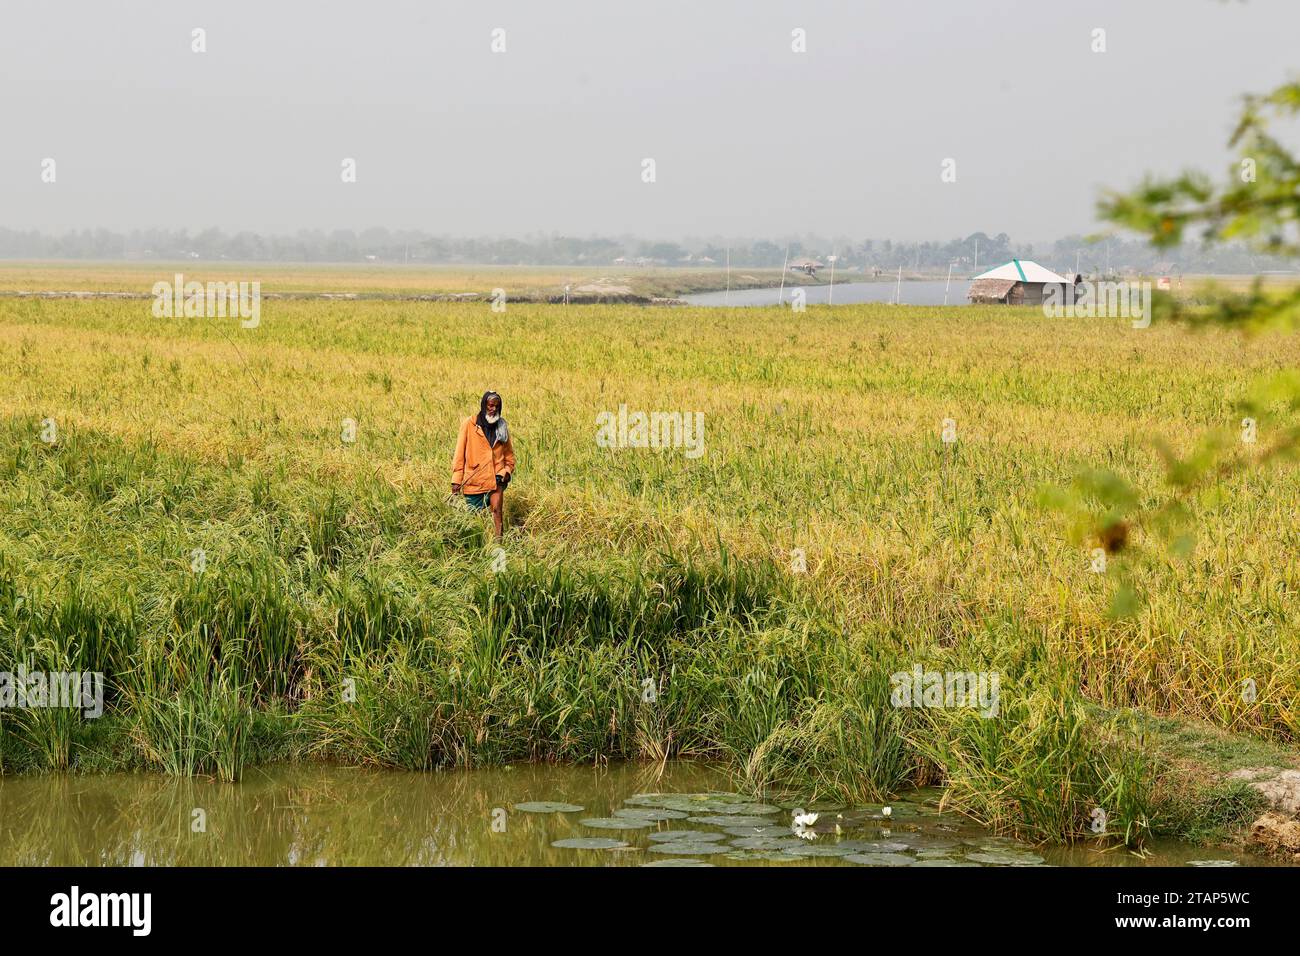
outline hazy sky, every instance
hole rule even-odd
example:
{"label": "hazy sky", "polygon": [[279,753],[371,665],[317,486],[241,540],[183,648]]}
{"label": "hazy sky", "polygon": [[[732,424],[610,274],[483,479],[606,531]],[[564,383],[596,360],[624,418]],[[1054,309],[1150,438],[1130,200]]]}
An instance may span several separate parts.
{"label": "hazy sky", "polygon": [[[464,236],[550,233],[658,236],[772,236],[809,233],[848,237],[949,238],[981,228],[1023,240],[1090,230],[1099,187],[1132,185],[1144,170],[1172,172],[1190,165],[1221,172],[1238,93],[1271,88],[1300,69],[1299,0],[923,0],[854,2],[763,0],[493,0],[489,2],[194,0],[4,0],[0,14],[0,226],[41,229],[158,227],[289,232],[301,228],[410,227]],[[356,159],[357,183],[340,181],[343,158]],[[190,51],[195,27],[206,29],[207,53]],[[56,159],[56,183],[41,183],[41,162]],[[940,182],[943,159],[956,160],[956,183]],[[642,183],[642,159],[655,159],[657,182]],[[491,30],[504,28],[506,52],[493,54]],[[791,51],[794,29],[806,30],[806,53]],[[1106,53],[1090,50],[1097,27],[1106,29]]]}

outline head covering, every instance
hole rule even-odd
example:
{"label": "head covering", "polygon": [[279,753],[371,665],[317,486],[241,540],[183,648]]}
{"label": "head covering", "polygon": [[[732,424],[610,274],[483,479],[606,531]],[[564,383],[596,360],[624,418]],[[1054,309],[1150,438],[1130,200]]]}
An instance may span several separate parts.
{"label": "head covering", "polygon": [[487,412],[487,405],[489,398],[496,397],[498,404],[498,416],[500,416],[503,409],[503,403],[499,394],[493,391],[486,391],[481,398],[479,413],[476,420],[489,442],[490,446],[494,447],[509,440],[508,428],[505,419],[501,417],[494,423],[489,423],[486,416]]}

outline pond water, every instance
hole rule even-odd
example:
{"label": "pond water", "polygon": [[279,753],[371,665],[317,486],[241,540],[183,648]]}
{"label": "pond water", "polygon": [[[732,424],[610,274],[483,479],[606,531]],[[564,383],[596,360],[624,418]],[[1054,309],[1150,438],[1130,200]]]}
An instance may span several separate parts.
{"label": "pond water", "polygon": [[239,784],[148,775],[0,777],[0,865],[509,865],[588,866],[681,865],[850,866],[1059,865],[1114,866],[1257,863],[1254,858],[1176,845],[1159,845],[1144,859],[1125,852],[1032,847],[990,835],[957,816],[936,811],[937,792],[919,791],[883,806],[809,806],[818,819],[794,832],[789,802],[736,795],[725,772],[707,765],[680,763],[666,765],[615,765],[605,769],[527,765],[469,771],[406,773],[315,764],[251,768]]}
{"label": "pond water", "polygon": [[[897,294],[903,305],[944,305],[946,287],[948,304],[954,306],[969,305],[966,296],[970,280],[953,276],[950,288],[945,280],[902,281],[900,291],[895,281],[840,283],[834,285],[833,304],[892,302]],[[687,304],[701,306],[775,306],[780,299],[789,304],[794,288],[804,288],[807,304],[826,304],[830,295],[830,282],[815,281],[803,286],[788,277],[785,289],[771,288],[701,293],[679,297]]]}

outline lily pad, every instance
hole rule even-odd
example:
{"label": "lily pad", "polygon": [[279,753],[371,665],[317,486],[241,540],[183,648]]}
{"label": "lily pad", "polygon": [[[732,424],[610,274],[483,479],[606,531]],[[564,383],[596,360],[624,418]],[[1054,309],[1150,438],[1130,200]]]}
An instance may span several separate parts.
{"label": "lily pad", "polygon": [[585,809],[581,806],[568,803],[558,802],[534,801],[514,805],[515,810],[528,813],[566,813],[579,812]]}
{"label": "lily pad", "polygon": [[777,838],[789,836],[793,833],[789,826],[777,824],[770,824],[761,826],[728,827],[725,831],[728,835],[738,837],[754,837]]}
{"label": "lily pad", "polygon": [[643,818],[625,817],[609,817],[605,818],[588,818],[578,821],[585,826],[599,829],[630,830],[651,827],[655,821]]}
{"label": "lily pad", "polygon": [[736,809],[740,807],[762,807],[765,813],[767,805],[754,803],[752,799],[741,794],[727,793],[702,793],[680,794],[645,793],[632,795],[622,802],[629,807],[644,806],[698,813],[732,814],[760,812],[752,809]]}
{"label": "lily pad", "polygon": [[697,830],[666,830],[648,834],[648,840],[658,843],[681,842],[689,842],[704,843],[724,840],[725,834],[716,832]]}
{"label": "lily pad", "polygon": [[732,848],[722,844],[683,840],[656,844],[647,848],[647,852],[652,853],[686,856],[700,856],[732,852]]}
{"label": "lily pad", "polygon": [[640,864],[641,867],[713,867],[716,865],[702,860],[687,858],[681,859],[670,859],[658,860]]}
{"label": "lily pad", "polygon": [[976,847],[982,850],[1017,849],[1022,846],[1012,838],[982,835],[977,837],[962,840],[964,844]]}
{"label": "lily pad", "polygon": [[721,814],[729,811],[732,804],[714,801],[703,801],[691,799],[680,799],[664,803],[663,808],[685,812],[689,814]]}
{"label": "lily pad", "polygon": [[626,805],[633,806],[637,806],[658,807],[662,806],[664,801],[676,799],[679,795],[658,793],[644,793],[632,795],[623,801]]}
{"label": "lily pad", "polygon": [[771,823],[770,819],[754,816],[734,816],[719,815],[715,816],[692,816],[687,819],[692,822],[721,827],[763,826]]}
{"label": "lily pad", "polygon": [[1031,852],[1022,850],[991,850],[967,854],[965,858],[971,861],[993,865],[1011,866],[1022,865],[1034,865],[1044,862],[1044,858]]}
{"label": "lily pad", "polygon": [[845,861],[861,865],[887,867],[913,865],[916,861],[910,857],[895,853],[882,853],[854,854],[842,857]]}
{"label": "lily pad", "polygon": [[764,815],[781,813],[781,808],[769,804],[757,803],[725,803],[718,806],[715,812],[725,815]]}
{"label": "lily pad", "polygon": [[781,850],[804,845],[803,841],[794,836],[780,837],[749,836],[735,839],[730,842],[732,846],[741,849],[771,851]]}
{"label": "lily pad", "polygon": [[804,843],[798,846],[793,846],[783,851],[788,854],[801,857],[846,857],[854,853],[852,849],[833,844],[818,844]]}
{"label": "lily pad", "polygon": [[910,845],[900,842],[878,841],[842,841],[840,845],[851,845],[855,850],[859,849],[863,852],[870,853],[900,853],[909,851],[913,849]]}
{"label": "lily pad", "polygon": [[558,848],[573,849],[603,850],[618,849],[629,845],[621,841],[607,838],[568,838],[553,842],[551,845]]}
{"label": "lily pad", "polygon": [[[956,841],[939,838],[934,838],[924,834],[921,839],[913,841],[905,841],[918,850],[951,852],[957,849],[959,845]],[[905,842],[901,840],[898,842]]]}
{"label": "lily pad", "polygon": [[939,858],[919,859],[910,865],[916,867],[978,867],[979,864],[946,857]]}
{"label": "lily pad", "polygon": [[641,819],[653,822],[660,822],[670,820],[684,819],[689,815],[683,811],[657,808],[641,807],[616,809],[612,815],[617,818]]}
{"label": "lily pad", "polygon": [[887,842],[894,845],[902,845],[911,850],[933,849],[954,850],[958,848],[960,844],[954,840],[924,832],[908,832],[890,831]]}
{"label": "lily pad", "polygon": [[706,795],[688,794],[654,793],[634,795],[623,800],[623,804],[630,807],[648,807],[678,809],[683,807],[690,808],[700,808],[708,806],[723,806],[728,804]]}
{"label": "lily pad", "polygon": [[849,848],[853,852],[857,853],[872,852],[876,852],[884,849],[883,845],[877,842],[852,839],[840,840],[836,845]]}

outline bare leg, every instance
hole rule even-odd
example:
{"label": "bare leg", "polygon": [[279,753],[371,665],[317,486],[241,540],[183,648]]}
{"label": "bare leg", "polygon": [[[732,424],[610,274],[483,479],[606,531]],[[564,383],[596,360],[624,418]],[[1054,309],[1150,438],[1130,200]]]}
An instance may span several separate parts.
{"label": "bare leg", "polygon": [[494,523],[496,536],[498,540],[502,537],[503,529],[503,491],[500,489],[490,492],[489,503]]}

